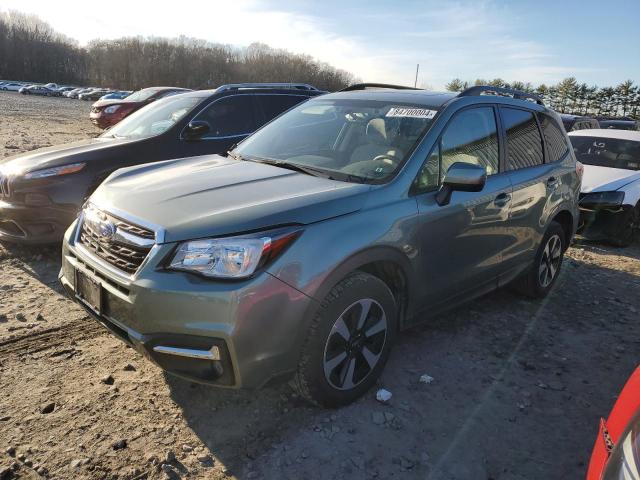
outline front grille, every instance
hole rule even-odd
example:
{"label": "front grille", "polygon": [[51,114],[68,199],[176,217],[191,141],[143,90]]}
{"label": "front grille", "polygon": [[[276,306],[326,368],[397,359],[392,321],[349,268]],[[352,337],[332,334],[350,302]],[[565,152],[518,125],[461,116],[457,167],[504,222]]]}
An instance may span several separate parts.
{"label": "front grille", "polygon": [[124,232],[131,236],[141,238],[140,245],[135,244],[118,235],[103,235],[88,221],[83,221],[79,240],[87,249],[100,258],[117,268],[127,273],[132,274],[136,272],[147,256],[152,247],[149,243],[143,240],[155,239],[155,233],[148,229],[141,227],[102,211],[94,211],[103,222],[113,224],[118,232]]}

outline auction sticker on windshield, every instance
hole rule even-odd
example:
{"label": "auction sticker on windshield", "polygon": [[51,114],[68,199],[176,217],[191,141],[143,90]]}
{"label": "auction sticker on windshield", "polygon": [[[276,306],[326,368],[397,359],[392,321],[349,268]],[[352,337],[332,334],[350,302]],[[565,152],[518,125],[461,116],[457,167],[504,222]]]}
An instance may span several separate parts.
{"label": "auction sticker on windshield", "polygon": [[420,108],[402,107],[393,107],[387,112],[386,117],[396,117],[417,118],[432,119],[437,112],[436,110],[424,109]]}

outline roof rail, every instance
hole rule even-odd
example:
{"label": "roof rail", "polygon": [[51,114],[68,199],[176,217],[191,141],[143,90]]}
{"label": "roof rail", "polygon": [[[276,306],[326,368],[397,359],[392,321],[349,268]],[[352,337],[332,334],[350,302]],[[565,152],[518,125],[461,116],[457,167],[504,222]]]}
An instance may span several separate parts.
{"label": "roof rail", "polygon": [[217,88],[216,91],[221,92],[230,90],[251,89],[288,89],[312,91],[319,91],[317,88],[311,85],[302,83],[237,83],[233,84],[229,84],[223,85]]}
{"label": "roof rail", "polygon": [[358,84],[354,84],[347,87],[341,90],[341,92],[361,90],[365,90],[369,88],[391,89],[410,90],[419,90],[418,88],[403,86],[387,84],[377,83],[360,83]]}
{"label": "roof rail", "polygon": [[514,89],[508,88],[480,85],[482,86],[475,86],[468,88],[461,92],[458,96],[473,96],[485,94],[504,96],[510,96],[515,99],[532,101],[540,105],[544,106],[543,98],[538,95]]}

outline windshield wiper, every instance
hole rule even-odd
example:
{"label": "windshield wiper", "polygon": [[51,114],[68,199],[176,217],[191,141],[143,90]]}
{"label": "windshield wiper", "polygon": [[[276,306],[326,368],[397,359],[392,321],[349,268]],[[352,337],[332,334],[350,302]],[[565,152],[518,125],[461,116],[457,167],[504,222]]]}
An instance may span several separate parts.
{"label": "windshield wiper", "polygon": [[275,166],[278,167],[295,171],[309,175],[322,177],[333,180],[333,179],[328,173],[323,170],[294,163],[287,162],[282,160],[277,160],[258,158],[250,158],[244,157],[243,159]]}

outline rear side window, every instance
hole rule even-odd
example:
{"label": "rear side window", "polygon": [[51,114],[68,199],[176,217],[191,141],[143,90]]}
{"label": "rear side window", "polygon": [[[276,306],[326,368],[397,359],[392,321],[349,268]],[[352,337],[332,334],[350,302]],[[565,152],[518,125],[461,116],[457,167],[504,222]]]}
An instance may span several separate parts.
{"label": "rear side window", "polygon": [[308,97],[299,95],[286,95],[282,94],[278,95],[260,94],[255,96],[258,107],[263,113],[263,118],[259,126],[261,126],[302,101],[307,100]]}
{"label": "rear side window", "polygon": [[567,143],[566,137],[554,120],[549,116],[543,114],[539,117],[542,124],[542,128],[547,148],[547,163],[559,161],[564,158],[569,151],[569,146]]}
{"label": "rear side window", "polygon": [[471,163],[485,167],[488,175],[496,174],[499,170],[499,152],[496,121],[493,107],[479,107],[465,110],[457,114],[450,122],[441,138],[441,155],[440,178],[442,179],[451,165],[457,162]]}
{"label": "rear side window", "polygon": [[515,170],[539,165],[543,164],[543,144],[534,114],[528,111],[517,109],[501,107],[501,116],[506,134],[507,140],[507,170]]}
{"label": "rear side window", "polygon": [[236,95],[225,97],[212,103],[201,113],[197,116],[196,120],[201,120],[206,121],[210,124],[211,130],[204,138],[214,138],[234,136],[242,136],[252,133],[256,128],[252,99],[250,95]]}

